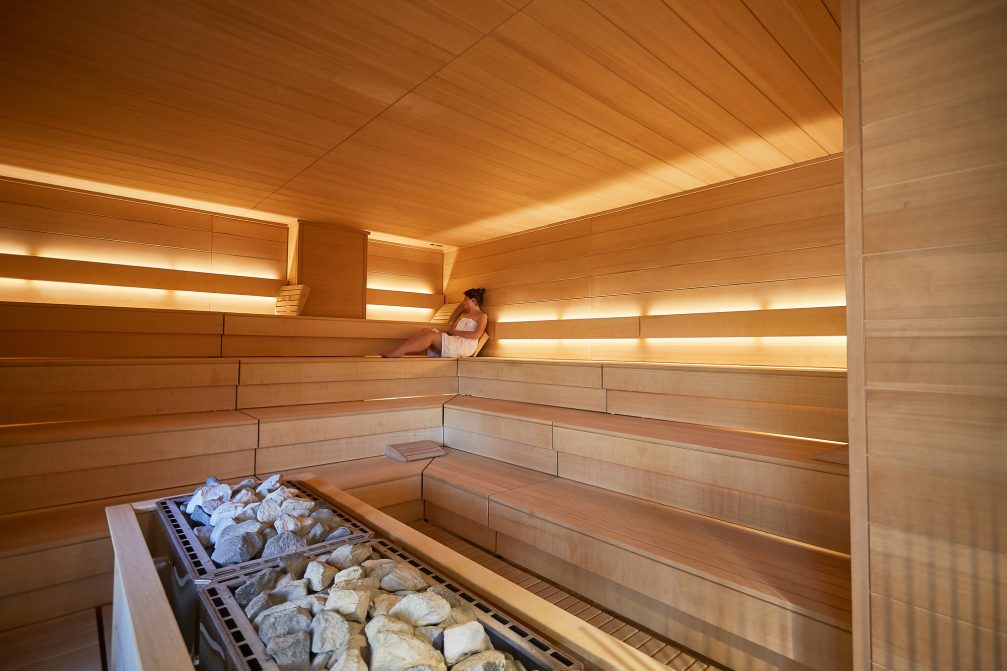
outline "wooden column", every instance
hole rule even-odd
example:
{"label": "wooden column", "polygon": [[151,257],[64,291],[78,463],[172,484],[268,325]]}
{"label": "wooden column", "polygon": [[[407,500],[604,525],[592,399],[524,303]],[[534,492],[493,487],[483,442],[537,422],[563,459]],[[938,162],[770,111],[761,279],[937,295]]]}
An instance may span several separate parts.
{"label": "wooden column", "polygon": [[309,316],[353,318],[365,319],[368,232],[339,224],[299,220],[298,225],[298,238],[292,283],[309,285],[310,293],[301,315]]}
{"label": "wooden column", "polygon": [[906,0],[850,0],[843,13],[846,144],[846,187],[850,456],[855,662],[857,671],[1007,668],[1004,573],[1007,565],[1007,275],[1007,170],[1004,126],[1007,119],[1007,2],[1000,0],[910,2]]}

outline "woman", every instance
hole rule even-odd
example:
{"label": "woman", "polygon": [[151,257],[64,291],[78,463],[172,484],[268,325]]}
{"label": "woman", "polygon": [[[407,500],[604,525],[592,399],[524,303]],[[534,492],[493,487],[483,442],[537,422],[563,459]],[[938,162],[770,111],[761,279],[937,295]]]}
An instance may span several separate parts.
{"label": "woman", "polygon": [[470,288],[464,292],[464,299],[453,312],[447,330],[443,332],[433,328],[424,329],[412,336],[392,350],[381,354],[384,358],[397,358],[409,353],[427,351],[428,356],[441,357],[470,357],[475,351],[479,340],[486,328],[488,316],[480,310],[485,292],[484,288]]}

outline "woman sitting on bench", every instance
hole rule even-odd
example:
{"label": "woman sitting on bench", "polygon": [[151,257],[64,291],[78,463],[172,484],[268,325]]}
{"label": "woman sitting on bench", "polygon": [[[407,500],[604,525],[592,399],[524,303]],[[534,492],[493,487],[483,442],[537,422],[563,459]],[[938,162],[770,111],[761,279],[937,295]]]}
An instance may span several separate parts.
{"label": "woman sitting on bench", "polygon": [[464,292],[465,299],[455,309],[448,323],[448,327],[444,333],[434,328],[423,329],[393,349],[380,355],[384,358],[398,358],[405,354],[426,351],[429,357],[468,357],[474,354],[478,346],[479,340],[486,328],[488,317],[480,308],[486,290],[482,288],[470,288]]}

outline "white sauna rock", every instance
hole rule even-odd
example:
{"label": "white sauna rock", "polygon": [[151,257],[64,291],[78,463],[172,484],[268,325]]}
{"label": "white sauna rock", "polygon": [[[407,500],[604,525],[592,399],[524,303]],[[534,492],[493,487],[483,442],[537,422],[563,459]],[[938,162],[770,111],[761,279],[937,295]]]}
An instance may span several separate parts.
{"label": "white sauna rock", "polygon": [[295,497],[283,500],[280,506],[281,512],[297,517],[308,516],[316,503],[309,499]]}
{"label": "white sauna rock", "polygon": [[368,637],[371,648],[371,660],[370,671],[403,671],[408,669],[412,671],[447,671],[443,656],[427,642],[411,634],[386,629],[376,632],[373,637]]}
{"label": "white sauna rock", "polygon": [[288,554],[301,552],[307,548],[307,543],[304,538],[291,532],[283,532],[268,540],[262,553],[262,558],[265,559],[281,556]]}
{"label": "white sauna rock", "polygon": [[381,579],[393,570],[397,564],[395,560],[384,558],[372,559],[364,561],[361,565],[368,577],[375,577]]}
{"label": "white sauna rock", "polygon": [[271,590],[275,585],[279,576],[279,572],[274,568],[265,568],[249,576],[242,585],[235,590],[234,595],[235,599],[240,606],[244,608],[256,597],[267,590]]}
{"label": "white sauna rock", "polygon": [[268,645],[273,638],[301,631],[309,631],[312,626],[312,619],[306,610],[298,607],[278,610],[261,617],[258,632],[260,638]]}
{"label": "white sauna rock", "polygon": [[373,599],[370,613],[372,617],[380,615],[387,615],[389,612],[403,597],[383,592],[379,592]]}
{"label": "white sauna rock", "polygon": [[463,605],[452,609],[450,614],[443,623],[444,626],[448,626],[469,623],[477,620],[476,612],[471,606]]}
{"label": "white sauna rock", "polygon": [[351,635],[347,622],[340,614],[334,611],[324,610],[313,618],[311,622],[312,639],[311,648],[313,653],[328,652],[344,649]]}
{"label": "white sauna rock", "polygon": [[251,621],[257,620],[258,616],[265,611],[282,603],[279,597],[274,596],[268,592],[263,592],[254,597],[245,607],[244,611],[247,618]]}
{"label": "white sauna rock", "polygon": [[228,537],[217,543],[210,559],[221,566],[246,562],[253,558],[262,547],[261,539],[255,534],[247,533]]}
{"label": "white sauna rock", "polygon": [[414,629],[414,634],[418,637],[428,641],[433,647],[439,650],[443,651],[443,637],[444,627],[439,625],[433,626],[419,626]]}
{"label": "white sauna rock", "polygon": [[327,541],[337,540],[344,537],[353,534],[352,530],[348,527],[344,526],[340,526],[327,535],[324,540]]}
{"label": "white sauna rock", "polygon": [[374,578],[362,578],[354,580],[345,580],[333,583],[332,587],[335,589],[350,589],[348,590],[362,589],[375,591],[379,591],[379,581]]}
{"label": "white sauna rock", "polygon": [[333,579],[334,582],[338,582],[356,580],[366,577],[366,574],[364,570],[361,566],[352,566],[350,567],[339,571],[335,575]]}
{"label": "white sauna rock", "polygon": [[309,610],[312,616],[315,616],[319,613],[325,610],[325,605],[327,598],[327,593],[321,593],[317,594],[310,594],[304,597],[296,599],[291,602],[297,606]]}
{"label": "white sauna rock", "polygon": [[264,496],[279,486],[279,482],[281,477],[280,473],[274,473],[265,480],[255,489],[256,493]]}
{"label": "white sauna rock", "polygon": [[322,507],[311,512],[310,517],[319,521],[323,521],[330,526],[334,525],[336,521],[336,516],[333,510],[329,508]]}
{"label": "white sauna rock", "polygon": [[437,625],[444,621],[452,609],[447,601],[438,594],[428,592],[407,595],[390,610],[389,615],[407,622],[415,626]]}
{"label": "white sauna rock", "polygon": [[292,532],[296,533],[301,527],[301,523],[298,518],[288,514],[281,513],[279,517],[274,521],[273,525],[278,533],[288,532]]}
{"label": "white sauna rock", "polygon": [[264,529],[260,534],[265,542],[267,542],[278,535],[275,529],[271,526]]}
{"label": "white sauna rock", "polygon": [[218,525],[222,519],[227,518],[234,519],[242,510],[245,504],[228,501],[216,508],[210,516],[210,524],[214,526]]}
{"label": "white sauna rock", "polygon": [[490,650],[475,654],[463,660],[451,667],[451,671],[506,671],[507,661],[502,652],[494,650]]}
{"label": "white sauna rock", "polygon": [[[482,624],[477,621],[462,624],[458,624],[447,627],[444,631],[443,644],[444,655],[449,665],[453,665],[465,658],[480,652],[493,649],[491,643]],[[501,661],[501,671],[503,666]]]}
{"label": "white sauna rock", "polygon": [[328,593],[328,598],[325,605],[326,609],[334,610],[342,615],[348,620],[360,623],[365,621],[371,599],[371,592],[367,590],[355,590],[331,589]]}
{"label": "white sauna rock", "polygon": [[329,564],[316,560],[309,563],[306,568],[304,575],[313,591],[317,592],[327,588],[333,582],[333,577],[337,574],[337,570]]}
{"label": "white sauna rock", "polygon": [[324,671],[331,668],[330,664],[333,663],[334,657],[333,653],[326,652],[316,654],[311,661],[310,671]]}
{"label": "white sauna rock", "polygon": [[236,524],[232,518],[225,518],[219,521],[218,525],[213,525],[210,537],[212,544],[217,545],[220,541],[220,537],[223,530],[229,526]]}
{"label": "white sauna rock", "polygon": [[259,503],[256,512],[256,519],[261,522],[269,524],[273,524],[281,515],[280,506],[275,500],[269,499],[265,499]]}
{"label": "white sauna rock", "polygon": [[286,582],[281,586],[279,581],[271,593],[288,601],[293,601],[308,596],[308,581],[304,579]]}
{"label": "white sauna rock", "polygon": [[360,649],[348,648],[329,668],[333,671],[369,671],[368,667],[363,658]]}
{"label": "white sauna rock", "polygon": [[303,578],[308,564],[312,560],[300,552],[294,552],[280,557],[280,568],[296,580]]}
{"label": "white sauna rock", "polygon": [[439,595],[446,600],[451,607],[455,608],[462,605],[456,593],[451,590],[447,587],[443,585],[432,585],[427,590],[427,592],[434,593]]}
{"label": "white sauna rock", "polygon": [[187,503],[184,511],[191,516],[197,507],[201,506],[208,512],[210,512],[204,504],[211,501],[218,501],[222,502],[230,499],[232,491],[228,485],[221,483],[212,477],[213,483],[208,479],[207,483],[197,489]]}
{"label": "white sauna rock", "polygon": [[232,490],[235,491],[242,489],[248,489],[254,491],[255,487],[258,485],[258,481],[254,478],[251,477],[244,480],[233,486]]}
{"label": "white sauna rock", "polygon": [[369,558],[371,553],[371,547],[370,543],[359,543],[351,545],[345,545],[340,547],[333,551],[326,562],[341,569],[345,569],[360,564],[365,560]]}
{"label": "white sauna rock", "polygon": [[239,489],[235,488],[236,493],[232,497],[231,502],[237,503],[243,506],[254,502],[258,502],[259,498],[252,490],[244,488]]}
{"label": "white sauna rock", "polygon": [[218,542],[223,539],[233,535],[239,535],[243,533],[250,533],[257,534],[262,531],[263,525],[256,520],[250,520],[239,522],[235,521],[231,524],[227,525],[218,535]]}
{"label": "white sauna rock", "polygon": [[252,520],[257,520],[257,514],[260,503],[257,501],[255,502],[249,503],[244,506],[239,514],[234,518],[236,522],[242,522]]}
{"label": "white sauna rock", "polygon": [[411,635],[413,632],[413,626],[407,623],[392,617],[385,615],[380,615],[372,618],[366,624],[364,629],[366,637],[373,647],[373,639],[378,633],[388,630]]}
{"label": "white sauna rock", "polygon": [[310,662],[309,635],[307,631],[299,631],[290,634],[274,637],[267,647],[267,651],[273,658],[279,668],[284,671],[308,671]]}
{"label": "white sauna rock", "polygon": [[211,539],[212,527],[206,526],[200,526],[193,529],[193,532],[202,546],[205,547],[212,547],[213,544]]}
{"label": "white sauna rock", "polygon": [[428,588],[428,585],[422,573],[415,568],[408,564],[397,562],[395,568],[381,579],[380,584],[381,589],[391,592],[396,592],[408,590],[416,591]]}
{"label": "white sauna rock", "polygon": [[307,542],[311,545],[319,543],[325,540],[325,539],[330,532],[327,526],[321,522],[316,522],[309,530],[306,536],[305,535]]}
{"label": "white sauna rock", "polygon": [[267,494],[264,498],[273,500],[279,504],[283,501],[290,498],[297,498],[298,491],[281,485]]}
{"label": "white sauna rock", "polygon": [[[253,620],[253,624],[257,629],[263,620],[267,617],[279,612],[293,609],[302,608],[295,602],[291,602],[281,601],[261,611]],[[271,598],[273,593],[268,593]]]}

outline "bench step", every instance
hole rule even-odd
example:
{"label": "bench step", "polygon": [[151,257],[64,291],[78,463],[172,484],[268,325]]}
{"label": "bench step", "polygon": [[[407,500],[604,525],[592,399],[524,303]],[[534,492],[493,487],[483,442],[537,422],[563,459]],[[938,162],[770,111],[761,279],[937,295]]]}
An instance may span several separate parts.
{"label": "bench step", "polygon": [[415,461],[421,459],[434,458],[444,456],[444,449],[437,443],[433,441],[415,441],[417,442],[402,443],[390,445],[386,448],[385,455],[390,458],[403,462]]}

